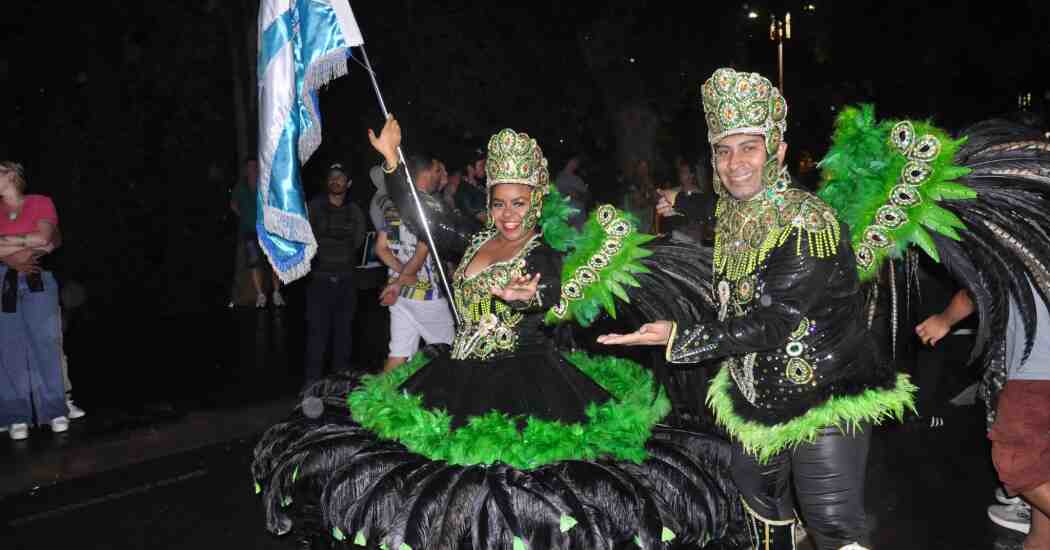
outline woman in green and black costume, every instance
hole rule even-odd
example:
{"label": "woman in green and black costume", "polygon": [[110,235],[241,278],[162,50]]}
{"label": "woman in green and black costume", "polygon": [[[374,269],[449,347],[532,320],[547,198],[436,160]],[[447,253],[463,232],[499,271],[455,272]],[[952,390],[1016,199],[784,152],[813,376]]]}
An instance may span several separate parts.
{"label": "woman in green and black costume", "polygon": [[[659,256],[674,265],[677,244],[659,244],[636,232],[632,220],[610,206],[599,207],[579,235],[565,222],[572,210],[549,184],[547,162],[535,140],[524,134],[505,129],[490,139],[486,166],[489,207],[488,225],[469,239],[452,283],[455,302],[463,318],[451,347],[429,347],[397,370],[358,381],[335,376],[308,389],[307,397],[324,401],[320,412],[304,405],[287,421],[270,428],[256,447],[253,473],[266,505],[268,529],[281,534],[294,526],[319,531],[348,544],[401,550],[431,548],[571,548],[582,549],[719,547],[743,526],[742,511],[728,472],[730,447],[715,437],[660,425],[671,405],[648,371],[625,359],[560,352],[552,342],[551,326],[566,321],[591,322],[601,309],[613,313],[613,298],[626,299],[624,286],[647,286],[651,294],[681,294],[643,263]],[[402,135],[396,120],[389,119],[379,136],[369,133],[374,147],[385,159],[387,187],[411,227],[421,224],[406,196],[409,183],[396,153]],[[422,197],[438,247],[455,248],[462,236],[437,205]],[[663,302],[655,295],[636,308],[642,316]]]}

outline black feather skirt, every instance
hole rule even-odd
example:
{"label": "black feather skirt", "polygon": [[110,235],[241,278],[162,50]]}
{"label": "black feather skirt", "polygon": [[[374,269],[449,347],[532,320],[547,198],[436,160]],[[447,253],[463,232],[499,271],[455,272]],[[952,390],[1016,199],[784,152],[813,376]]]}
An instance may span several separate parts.
{"label": "black feather skirt", "polygon": [[[403,374],[393,391],[381,389],[381,377],[354,378],[341,374],[321,380],[304,392],[304,401],[287,420],[268,429],[256,445],[252,470],[264,506],[267,529],[276,534],[295,532],[305,537],[322,537],[336,546],[396,549],[514,549],[735,548],[747,546],[739,495],[729,476],[730,444],[717,436],[653,423],[633,440],[616,431],[652,413],[666,414],[666,396],[653,397],[647,413],[627,387],[639,385],[628,378],[617,378],[614,364],[599,358],[574,357],[573,364],[589,361],[587,373],[605,372],[599,381],[612,397],[605,403],[588,406],[589,423],[554,424],[495,413],[472,418],[450,436],[434,426],[448,428],[452,421],[437,411],[429,421],[418,420],[432,413],[419,400],[401,389],[404,379],[413,380],[414,391],[425,392],[426,367]],[[415,400],[418,410],[397,412],[400,405],[375,397],[384,393]],[[578,436],[599,441],[594,449],[573,440]]]}

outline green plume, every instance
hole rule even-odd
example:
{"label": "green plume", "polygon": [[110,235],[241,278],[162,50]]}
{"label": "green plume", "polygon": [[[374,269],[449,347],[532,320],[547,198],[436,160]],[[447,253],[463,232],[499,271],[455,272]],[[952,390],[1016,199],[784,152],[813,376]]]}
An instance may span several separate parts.
{"label": "green plume", "polygon": [[664,390],[656,384],[650,371],[627,359],[576,352],[564,355],[567,360],[611,394],[612,399],[600,404],[591,403],[585,411],[588,421],[569,424],[530,417],[524,419],[524,429],[518,430],[517,419],[496,411],[469,418],[465,425],[453,430],[450,426],[450,416],[444,411],[427,409],[419,396],[408,394],[399,389],[400,385],[430,360],[420,352],[404,365],[386,374],[364,376],[361,385],[350,394],[348,402],[354,420],[386,439],[398,441],[412,451],[433,459],[461,465],[503,463],[522,469],[529,469],[559,461],[576,459],[589,460],[605,457],[638,463],[646,458],[645,444],[653,426],[670,411],[670,403]]}
{"label": "green plume", "polygon": [[886,247],[865,246],[865,232],[875,224],[878,209],[890,204],[892,189],[903,181],[900,175],[910,159],[900,152],[891,140],[892,129],[900,121],[892,120],[877,123],[873,105],[843,108],[836,121],[836,127],[828,153],[819,165],[822,171],[822,185],[817,194],[836,211],[838,218],[849,227],[852,247],[856,253],[862,246],[873,251],[873,261],[867,267],[858,263],[858,272],[863,281],[874,275],[885,258],[898,255],[911,244],[917,245],[933,258],[939,260],[932,238],[927,231],[932,231],[953,239],[959,239],[958,230],[966,228],[955,215],[937,205],[937,201],[968,199],[976,197],[975,192],[954,180],[969,173],[968,169],[953,164],[954,155],[965,139],[956,140],[928,122],[913,121],[915,141],[929,134],[940,142],[940,152],[926,164],[930,167],[930,175],[916,187],[920,199],[914,204],[901,206],[907,219],[898,227],[885,230],[885,234],[890,242]]}

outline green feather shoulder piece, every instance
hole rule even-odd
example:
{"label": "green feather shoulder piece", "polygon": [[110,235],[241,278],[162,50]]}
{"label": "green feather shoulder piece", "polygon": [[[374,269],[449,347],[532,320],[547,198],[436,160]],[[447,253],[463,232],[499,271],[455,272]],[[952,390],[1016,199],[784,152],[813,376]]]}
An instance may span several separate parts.
{"label": "green feather shoulder piece", "polygon": [[838,117],[830,150],[819,165],[822,171],[822,184],[818,196],[834,209],[839,219],[848,226],[861,280],[872,278],[886,257],[896,257],[911,244],[917,245],[938,262],[938,253],[928,232],[932,231],[959,241],[958,230],[965,229],[963,222],[951,212],[937,205],[939,201],[975,198],[976,192],[954,180],[969,173],[969,169],[957,166],[953,161],[956,152],[964,140],[954,140],[945,132],[926,122],[902,120],[877,122],[873,105],[845,108]]}
{"label": "green feather shoulder piece", "polygon": [[652,253],[641,246],[655,237],[636,231],[637,224],[631,216],[610,205],[602,205],[593,211],[574,243],[575,249],[564,259],[560,302],[548,311],[545,321],[548,325],[573,320],[584,326],[589,326],[603,309],[612,317],[616,316],[615,299],[630,302],[625,287],[631,286],[638,287],[639,283],[633,275],[650,271],[638,261]]}
{"label": "green feather shoulder piece", "polygon": [[544,197],[539,224],[544,241],[555,250],[562,252],[568,251],[574,244],[578,236],[577,232],[568,222],[568,218],[578,211],[570,205],[567,198],[552,185]]}

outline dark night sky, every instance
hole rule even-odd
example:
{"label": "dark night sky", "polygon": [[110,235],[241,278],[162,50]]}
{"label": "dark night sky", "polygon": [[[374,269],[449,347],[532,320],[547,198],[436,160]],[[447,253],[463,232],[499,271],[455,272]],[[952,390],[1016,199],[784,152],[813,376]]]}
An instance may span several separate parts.
{"label": "dark night sky", "polygon": [[[697,3],[642,1],[616,3],[536,1],[507,6],[492,2],[389,0],[352,3],[391,110],[402,120],[408,148],[427,149],[452,160],[499,128],[509,126],[535,134],[556,167],[567,152],[580,148],[610,167],[618,141],[616,115],[625,106],[638,106],[654,117],[656,154],[666,167],[677,154],[693,158],[706,147],[697,94],[699,84],[719,65],[759,71],[776,80],[776,48],[767,35],[770,12],[792,11],[794,36],[784,47],[791,148],[821,154],[830,133],[835,107],[860,100],[876,102],[881,116],[928,117],[954,131],[978,119],[1016,112],[1019,93],[1032,93],[1031,112],[1041,118],[1049,102],[1050,2],[954,2],[932,7],[914,1]],[[110,280],[125,277],[174,299],[172,277],[155,271],[193,272],[201,252],[182,245],[230,230],[225,195],[238,170],[230,41],[250,42],[255,32],[251,0],[139,3],[100,0],[78,4],[15,3],[0,26],[0,101],[4,111],[0,156],[25,162],[32,189],[54,196],[70,243],[88,245],[64,254],[63,265],[78,277]],[[367,166],[377,159],[368,149],[365,129],[382,121],[364,71],[352,66],[350,75],[333,83],[321,94],[326,140],[304,171],[310,190],[325,164],[338,159],[355,166],[354,200],[368,200]],[[194,292],[222,292],[228,269],[196,276]],[[214,258],[226,269],[229,247],[224,239],[213,247]]]}

